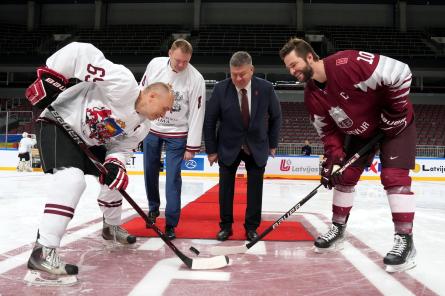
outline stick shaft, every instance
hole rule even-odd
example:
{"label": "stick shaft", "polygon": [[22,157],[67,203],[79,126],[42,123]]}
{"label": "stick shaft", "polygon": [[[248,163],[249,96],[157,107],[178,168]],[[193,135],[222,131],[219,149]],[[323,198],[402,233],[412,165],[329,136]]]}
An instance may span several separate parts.
{"label": "stick shaft", "polygon": [[[247,248],[250,248],[263,238],[269,233],[277,227],[284,221],[286,220],[296,211],[317,193],[322,184],[319,184],[316,188],[312,190],[309,194],[278,219],[270,226],[259,235],[258,237],[247,244],[246,245]],[[383,137],[383,133],[379,133],[373,138],[364,146],[347,161],[343,166],[334,173],[341,173],[358,160],[362,156],[375,146]]]}

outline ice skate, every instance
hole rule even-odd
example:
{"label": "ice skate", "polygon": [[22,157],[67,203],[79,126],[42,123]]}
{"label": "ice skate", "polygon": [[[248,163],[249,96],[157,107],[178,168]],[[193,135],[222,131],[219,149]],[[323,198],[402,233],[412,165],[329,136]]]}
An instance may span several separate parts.
{"label": "ice skate", "polygon": [[132,235],[131,235],[123,228],[119,225],[111,225],[103,221],[103,225],[102,236],[105,240],[111,240],[114,242],[118,242],[121,244],[134,244],[136,241],[136,237]]}
{"label": "ice skate", "polygon": [[313,249],[316,253],[320,253],[331,252],[343,249],[343,244],[345,240],[345,231],[346,225],[337,223],[334,222],[328,232],[320,236],[315,240]]}
{"label": "ice skate", "polygon": [[17,171],[20,172],[24,172],[25,168],[25,163],[24,161],[20,161],[17,167]]}
{"label": "ice skate", "polygon": [[26,161],[25,164],[25,168],[23,169],[27,172],[32,172],[33,170],[31,164],[31,162],[30,161]]}
{"label": "ice skate", "polygon": [[401,272],[415,267],[416,265],[415,259],[416,251],[414,246],[413,241],[412,235],[406,234],[400,234],[396,233],[394,236],[394,245],[391,251],[388,252],[383,261],[386,266],[386,271],[391,273],[396,272]]}
{"label": "ice skate", "polygon": [[61,260],[57,253],[55,248],[48,248],[36,242],[27,265],[29,270],[25,276],[24,281],[32,285],[60,286],[77,284],[77,277],[74,275],[78,274],[78,268],[76,265],[66,264]]}

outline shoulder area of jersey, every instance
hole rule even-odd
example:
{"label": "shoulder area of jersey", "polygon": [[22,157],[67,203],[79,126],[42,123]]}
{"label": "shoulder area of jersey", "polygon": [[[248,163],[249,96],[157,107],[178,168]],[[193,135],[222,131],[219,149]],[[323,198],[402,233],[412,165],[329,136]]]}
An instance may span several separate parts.
{"label": "shoulder area of jersey", "polygon": [[352,61],[357,58],[358,55],[358,51],[354,50],[343,50],[345,51],[341,51],[337,52],[330,56],[325,59],[328,61],[332,61],[335,66],[338,67],[347,66]]}
{"label": "shoulder area of jersey", "polygon": [[168,63],[169,57],[156,57],[150,60],[149,64],[163,64],[167,65]]}

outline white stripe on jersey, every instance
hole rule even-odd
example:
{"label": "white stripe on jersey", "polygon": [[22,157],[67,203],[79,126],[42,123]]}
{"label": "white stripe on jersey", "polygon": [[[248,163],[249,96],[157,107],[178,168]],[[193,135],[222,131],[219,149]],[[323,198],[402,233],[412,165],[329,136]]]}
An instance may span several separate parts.
{"label": "white stripe on jersey", "polygon": [[372,74],[368,79],[357,84],[355,86],[365,92],[367,91],[368,87],[374,90],[381,85],[385,85],[390,87],[391,91],[397,92],[398,91],[402,91],[408,88],[408,95],[411,82],[411,77],[412,75],[408,65],[391,58],[384,56],[380,56],[379,62],[375,70]]}

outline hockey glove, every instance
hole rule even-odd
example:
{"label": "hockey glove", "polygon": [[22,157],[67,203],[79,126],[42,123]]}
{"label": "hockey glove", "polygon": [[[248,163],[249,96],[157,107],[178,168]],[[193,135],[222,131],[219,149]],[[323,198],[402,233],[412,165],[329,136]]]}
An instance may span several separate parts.
{"label": "hockey glove", "polygon": [[393,137],[397,135],[403,131],[407,125],[408,110],[405,110],[404,112],[396,114],[392,114],[385,110],[382,110],[381,117],[380,125],[379,127],[384,133],[386,137]]}
{"label": "hockey glove", "polygon": [[49,105],[54,101],[61,92],[65,90],[68,83],[68,80],[61,74],[46,67],[39,67],[37,70],[37,79],[26,89],[25,95],[32,105],[42,109],[46,108]]}
{"label": "hockey glove", "polygon": [[104,162],[104,166],[107,170],[107,174],[101,174],[99,177],[99,182],[102,184],[106,184],[111,190],[115,189],[120,190],[125,190],[127,186],[129,181],[125,166],[122,162],[115,158],[109,158]]}
{"label": "hockey glove", "polygon": [[331,189],[341,182],[342,181],[342,177],[340,173],[336,173],[337,170],[340,169],[343,164],[344,160],[344,155],[340,155],[342,156],[331,156],[325,157],[323,163],[322,161],[321,175],[321,179],[320,181],[322,185],[326,188]]}

